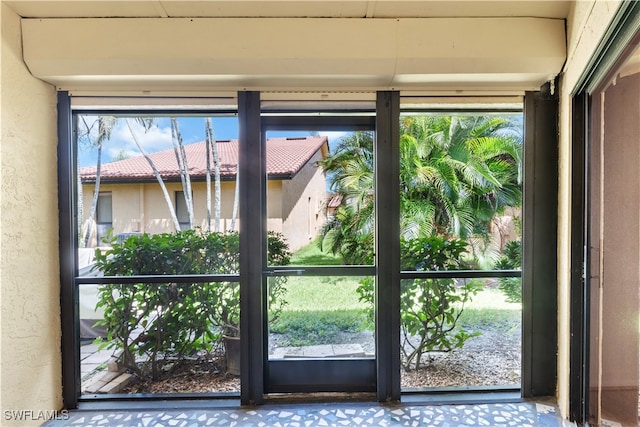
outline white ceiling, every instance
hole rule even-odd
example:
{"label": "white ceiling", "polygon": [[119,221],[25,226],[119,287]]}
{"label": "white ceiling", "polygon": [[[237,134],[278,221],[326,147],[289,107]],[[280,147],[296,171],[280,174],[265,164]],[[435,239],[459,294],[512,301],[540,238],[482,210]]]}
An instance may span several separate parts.
{"label": "white ceiling", "polygon": [[535,17],[563,19],[567,17],[572,1],[545,0],[541,1],[524,1],[504,0],[494,1],[472,0],[461,1],[455,0],[279,0],[211,0],[207,1],[167,0],[102,1],[98,0],[18,0],[5,2],[20,16],[30,18],[137,17],[330,17],[353,18],[466,17]]}
{"label": "white ceiling", "polygon": [[565,19],[571,8],[572,1],[394,0],[136,0],[131,1],[71,0],[4,0],[22,19],[24,61],[33,75],[55,85],[62,90],[97,92],[102,90],[151,93],[174,91],[187,93],[228,90],[312,91],[333,89],[339,91],[395,90],[489,92],[520,93],[525,90],[534,90],[559,72],[566,57]]}

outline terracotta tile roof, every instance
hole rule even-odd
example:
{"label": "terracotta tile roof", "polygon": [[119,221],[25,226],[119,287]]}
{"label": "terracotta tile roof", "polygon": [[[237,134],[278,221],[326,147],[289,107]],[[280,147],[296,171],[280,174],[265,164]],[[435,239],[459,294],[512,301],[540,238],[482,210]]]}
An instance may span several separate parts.
{"label": "terracotta tile roof", "polygon": [[[270,177],[289,179],[296,175],[318,150],[323,149],[323,156],[328,148],[328,141],[326,136],[313,136],[294,138],[271,138],[267,140],[267,172]],[[101,182],[107,182],[156,180],[153,172],[146,159],[141,155],[133,158],[102,164],[101,169]],[[235,179],[238,159],[238,140],[217,141],[221,179]],[[206,174],[206,150],[205,141],[184,145],[191,177],[196,180],[200,178],[204,179]],[[167,150],[156,152],[149,155],[162,177],[168,180],[179,180],[179,175],[176,159],[173,148]],[[94,182],[96,177],[96,166],[80,168],[80,174],[83,182]]]}

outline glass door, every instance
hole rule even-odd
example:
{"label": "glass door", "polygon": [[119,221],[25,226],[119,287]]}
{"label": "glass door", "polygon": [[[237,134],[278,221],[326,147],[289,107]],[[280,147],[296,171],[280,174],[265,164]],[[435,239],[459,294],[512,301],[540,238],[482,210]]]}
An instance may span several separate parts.
{"label": "glass door", "polygon": [[592,94],[591,111],[591,146],[588,160],[590,169],[589,180],[589,288],[590,301],[589,312],[589,419],[595,425],[637,425],[640,421],[639,411],[640,391],[640,341],[638,321],[640,313],[640,272],[637,267],[640,256],[640,173],[638,167],[640,156],[638,119],[640,115],[640,106],[636,95],[640,89],[640,71],[637,60],[640,56],[640,34],[628,47],[631,53]]}
{"label": "glass door", "polygon": [[365,296],[374,292],[376,285],[374,247],[375,232],[374,135],[375,118],[371,112],[338,116],[262,115],[264,182],[265,194],[263,205],[263,243],[266,247],[263,274],[263,286],[266,290],[265,355],[265,393],[296,392],[372,392],[376,390],[376,352],[374,307]]}

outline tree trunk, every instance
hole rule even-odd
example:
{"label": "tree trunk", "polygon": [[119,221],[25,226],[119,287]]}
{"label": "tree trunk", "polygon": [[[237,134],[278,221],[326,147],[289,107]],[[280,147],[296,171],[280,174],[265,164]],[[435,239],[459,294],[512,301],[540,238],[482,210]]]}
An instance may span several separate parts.
{"label": "tree trunk", "polygon": [[239,174],[237,168],[236,170],[235,188],[234,195],[234,201],[231,221],[230,228],[231,231],[235,231],[236,225],[236,219],[238,214],[239,196]]}
{"label": "tree trunk", "polygon": [[125,119],[128,128],[136,145],[142,154],[145,158],[152,169],[155,176],[157,180],[160,185],[162,191],[173,222],[175,227],[176,231],[180,231],[180,225],[178,220],[176,214],[174,207],[169,194],[161,176],[158,170],[152,160],[143,148],[137,138],[130,124],[129,119]]}
{"label": "tree trunk", "polygon": [[183,189],[183,192],[188,213],[189,221],[189,228],[193,228],[195,220],[194,220],[193,197],[191,187],[191,183],[187,158],[183,142],[176,118],[171,118],[171,125],[172,141],[180,175]]}
{"label": "tree trunk", "polygon": [[[98,138],[97,148],[96,179],[95,183],[93,196],[92,203],[87,224],[87,228],[83,239],[84,247],[88,247],[88,242],[91,234],[96,213],[98,200],[99,196],[101,173],[101,166],[102,144],[101,138]],[[97,244],[99,247],[99,240]]]}
{"label": "tree trunk", "polygon": [[210,118],[206,118],[208,141],[206,142],[211,144],[211,149],[213,157],[215,188],[214,201],[214,230],[219,233],[220,229],[221,205],[220,171],[220,167],[217,146]]}
{"label": "tree trunk", "polygon": [[211,156],[211,147],[212,131],[211,122],[210,118],[205,118],[205,125],[206,139],[205,143],[206,153],[206,199],[207,212],[207,231],[211,231]]}
{"label": "tree trunk", "polygon": [[[84,215],[83,196],[83,192],[81,176],[78,167],[77,174],[77,186],[78,190],[77,217],[78,219],[77,224],[77,228],[78,236],[82,236],[82,222]],[[86,244],[83,246],[86,247]]]}

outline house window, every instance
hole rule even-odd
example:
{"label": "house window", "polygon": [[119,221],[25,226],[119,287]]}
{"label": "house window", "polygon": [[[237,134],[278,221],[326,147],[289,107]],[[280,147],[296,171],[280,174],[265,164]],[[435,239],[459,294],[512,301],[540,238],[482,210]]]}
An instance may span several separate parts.
{"label": "house window", "polygon": [[189,215],[184,193],[184,191],[175,191],[175,211],[177,219],[180,225],[180,230],[186,230],[191,228],[189,219]]}
{"label": "house window", "polygon": [[112,212],[112,192],[100,192],[98,198],[96,214],[96,220],[97,230],[96,234],[97,238],[97,244],[99,247],[113,225]]}

